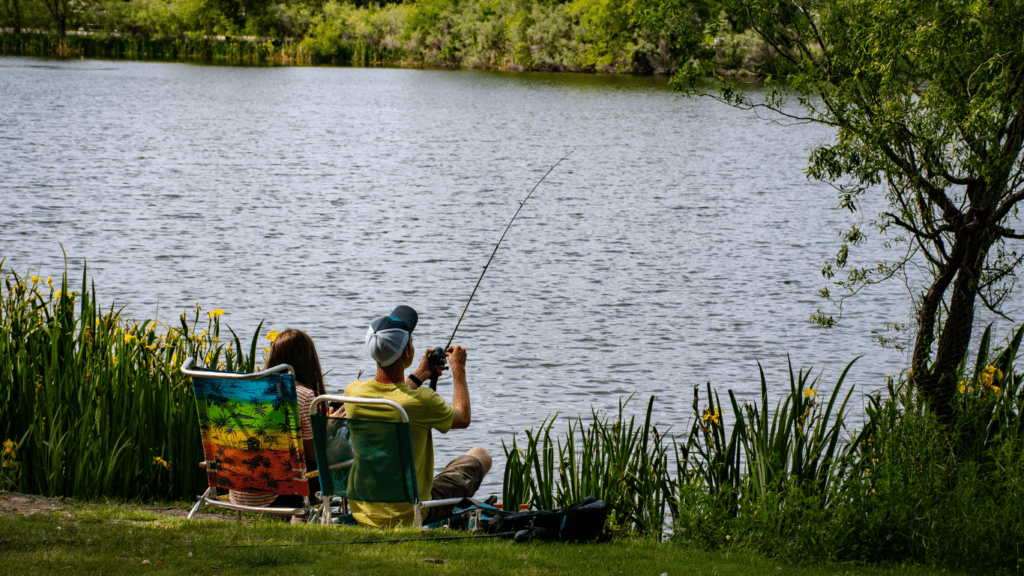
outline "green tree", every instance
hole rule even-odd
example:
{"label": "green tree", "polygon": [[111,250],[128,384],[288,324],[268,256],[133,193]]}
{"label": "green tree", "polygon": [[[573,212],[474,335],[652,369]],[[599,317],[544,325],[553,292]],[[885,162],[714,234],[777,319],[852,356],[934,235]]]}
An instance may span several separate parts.
{"label": "green tree", "polygon": [[51,18],[54,28],[54,32],[59,36],[64,36],[66,32],[68,21],[72,16],[72,0],[42,0]]}
{"label": "green tree", "polygon": [[13,33],[18,34],[22,32],[23,13],[22,0],[2,0],[0,3],[0,22],[7,24],[12,28]]}
{"label": "green tree", "polygon": [[[833,130],[834,140],[811,151],[808,175],[837,187],[841,206],[857,213],[866,194],[885,194],[888,208],[872,222],[893,252],[891,259],[867,266],[854,265],[848,253],[867,238],[859,225],[843,231],[844,242],[835,260],[826,264],[822,273],[840,287],[841,294],[822,293],[841,307],[843,300],[869,284],[901,277],[914,285],[919,270],[925,282],[914,290],[916,334],[911,356],[911,379],[934,409],[949,422],[954,416],[950,401],[956,390],[958,367],[967,352],[977,305],[983,305],[999,313],[1016,280],[1015,270],[1022,260],[1015,245],[1024,235],[1012,229],[1024,191],[1022,165],[1024,123],[1024,3],[1019,0],[796,0],[727,0],[722,3],[730,13],[741,14],[774,55],[763,100],[725,86],[717,96],[738,108],[766,108],[793,119],[824,124]],[[674,80],[683,89],[696,92],[700,79],[715,68],[713,51],[705,50],[678,72]],[[834,318],[818,313],[816,320],[829,327]],[[713,27],[706,30],[691,29],[692,34],[717,34]]]}

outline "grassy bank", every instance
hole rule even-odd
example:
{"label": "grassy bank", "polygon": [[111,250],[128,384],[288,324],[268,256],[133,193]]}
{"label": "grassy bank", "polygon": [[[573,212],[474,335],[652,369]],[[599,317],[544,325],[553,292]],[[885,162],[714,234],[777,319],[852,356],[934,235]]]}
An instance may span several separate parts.
{"label": "grassy bank", "polygon": [[[119,504],[69,504],[28,516],[17,513],[0,517],[0,551],[6,560],[0,564],[0,574],[121,574],[264,574],[301,575],[337,573],[415,575],[431,574],[530,575],[541,573],[588,576],[600,574],[741,575],[763,574],[822,575],[927,575],[940,573],[926,568],[902,566],[862,566],[847,564],[794,565],[735,550],[704,552],[646,539],[618,538],[607,544],[574,545],[486,539],[443,542],[431,541],[382,544],[354,544],[362,540],[450,535],[447,531],[424,535],[412,530],[399,531],[294,525],[266,520],[227,521],[207,520],[189,521],[157,511]],[[0,494],[0,510],[11,495]]]}

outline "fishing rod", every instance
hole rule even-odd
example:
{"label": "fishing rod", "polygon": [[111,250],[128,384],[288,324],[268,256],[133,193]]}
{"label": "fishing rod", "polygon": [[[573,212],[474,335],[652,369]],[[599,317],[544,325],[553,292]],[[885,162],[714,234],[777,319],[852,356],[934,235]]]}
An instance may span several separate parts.
{"label": "fishing rod", "polygon": [[439,377],[433,374],[433,368],[444,368],[447,359],[446,352],[451,345],[456,333],[469,306],[504,238],[517,216],[533,193],[550,173],[563,161],[575,151],[575,148],[553,165],[540,179],[521,203],[500,237],[477,282],[459,318],[451,336],[446,346],[435,348],[429,353],[429,365],[432,370],[432,374],[430,382],[430,388],[436,391],[436,384]]}

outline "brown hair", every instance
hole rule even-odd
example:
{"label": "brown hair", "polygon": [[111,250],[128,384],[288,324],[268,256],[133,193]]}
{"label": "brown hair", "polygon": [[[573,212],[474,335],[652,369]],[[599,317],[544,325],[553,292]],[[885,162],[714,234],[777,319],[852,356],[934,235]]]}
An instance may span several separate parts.
{"label": "brown hair", "polygon": [[286,329],[279,334],[272,344],[265,368],[269,368],[283,364],[291,365],[295,373],[296,383],[310,390],[317,396],[326,394],[322,372],[317,352],[313,341],[305,332],[295,329]]}

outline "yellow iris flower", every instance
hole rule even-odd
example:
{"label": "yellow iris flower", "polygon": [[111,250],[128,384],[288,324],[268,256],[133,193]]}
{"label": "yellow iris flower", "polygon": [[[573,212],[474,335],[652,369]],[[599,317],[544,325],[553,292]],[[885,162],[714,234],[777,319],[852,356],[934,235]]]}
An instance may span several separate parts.
{"label": "yellow iris flower", "polygon": [[1003,378],[1003,374],[1002,371],[991,365],[989,365],[982,371],[981,379],[986,385],[991,386],[994,380],[999,380]]}
{"label": "yellow iris flower", "polygon": [[721,413],[719,409],[715,408],[705,410],[702,419],[705,422],[710,422],[716,425],[718,425],[720,421],[720,417]]}

